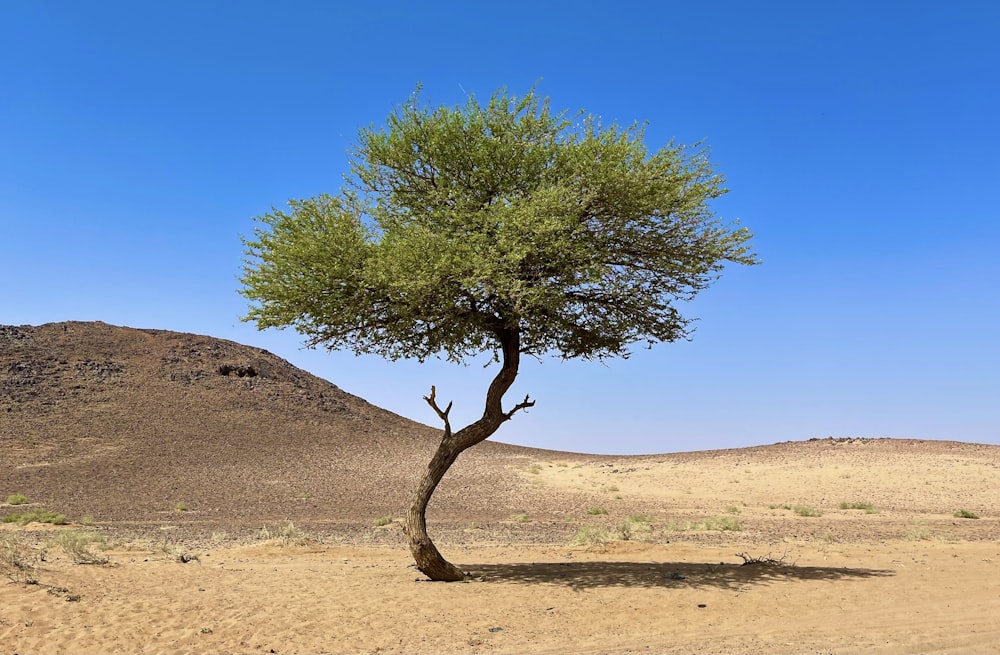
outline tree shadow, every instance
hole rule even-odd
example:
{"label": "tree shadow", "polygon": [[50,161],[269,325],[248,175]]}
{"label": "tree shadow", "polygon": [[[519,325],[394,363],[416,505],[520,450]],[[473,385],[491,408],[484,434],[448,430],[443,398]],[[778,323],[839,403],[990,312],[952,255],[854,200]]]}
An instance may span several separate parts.
{"label": "tree shadow", "polygon": [[735,590],[787,581],[833,581],[845,579],[863,579],[892,576],[896,573],[891,570],[764,564],[653,562],[592,561],[588,562],[561,562],[474,564],[461,567],[467,572],[490,582],[505,583],[556,584],[579,590],[607,587],[667,588],[715,588]]}

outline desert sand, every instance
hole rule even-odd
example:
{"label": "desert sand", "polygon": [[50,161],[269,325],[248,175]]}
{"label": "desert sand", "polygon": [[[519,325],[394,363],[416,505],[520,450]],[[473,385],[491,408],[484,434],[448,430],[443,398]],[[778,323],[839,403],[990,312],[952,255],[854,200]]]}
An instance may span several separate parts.
{"label": "desert sand", "polygon": [[[625,457],[562,453],[486,443],[461,456],[429,508],[429,529],[445,556],[471,574],[468,583],[430,583],[412,566],[399,523],[417,474],[433,449],[437,431],[380,410],[261,351],[204,337],[92,324],[0,328],[0,517],[46,510],[66,514],[66,525],[3,523],[0,527],[0,653],[997,653],[1000,641],[1000,446],[945,441],[857,438],[815,439],[742,449]],[[80,564],[57,540],[66,534],[96,539],[83,550],[104,563]],[[254,376],[232,375],[233,367],[254,368]]]}
{"label": "desert sand", "polygon": [[[443,653],[447,652],[600,653],[650,652],[817,653],[990,653],[1000,651],[1000,544],[996,508],[997,448],[954,444],[946,458],[939,443],[878,441],[848,443],[828,441],[775,446],[776,456],[759,464],[735,451],[689,456],[683,465],[631,457],[612,466],[538,461],[521,474],[533,484],[588,489],[594,481],[620,490],[605,492],[607,515],[584,513],[557,521],[532,519],[530,510],[499,523],[445,529],[438,543],[448,557],[476,577],[466,583],[430,583],[413,568],[397,521],[339,538],[335,528],[291,532],[294,538],[236,537],[221,533],[188,541],[172,537],[177,528],[163,522],[163,539],[110,540],[108,565],[78,565],[54,545],[39,565],[36,584],[0,584],[0,651],[7,653]],[[31,526],[5,528],[44,545],[57,530],[97,530],[101,528]],[[635,522],[628,542],[616,531],[640,505],[645,510],[659,502],[663,508]],[[981,507],[980,519],[957,519],[944,505]],[[739,529],[709,529],[705,520],[732,517]],[[875,511],[839,510],[839,502],[870,501]],[[785,503],[808,503],[821,516],[800,516]],[[593,528],[590,537],[574,543],[581,528]],[[769,558],[775,562],[745,565],[746,558]]]}

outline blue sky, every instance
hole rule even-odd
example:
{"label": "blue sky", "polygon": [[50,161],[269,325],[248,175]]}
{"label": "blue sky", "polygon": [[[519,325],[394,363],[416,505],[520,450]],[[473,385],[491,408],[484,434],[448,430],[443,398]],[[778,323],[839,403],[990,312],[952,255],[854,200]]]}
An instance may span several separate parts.
{"label": "blue sky", "polygon": [[538,405],[505,425],[495,440],[582,452],[644,453],[723,448],[829,436],[910,437],[1000,443],[1000,209],[995,197],[1000,187],[1000,4],[993,2],[658,2],[358,3],[314,2],[0,2],[0,324],[83,320],[202,333],[263,347],[375,404],[435,426],[438,419],[420,398],[435,383],[441,401],[454,400],[456,425],[478,416],[492,371],[480,365],[397,362],[303,349],[295,332],[259,331],[239,321],[247,306],[237,293],[243,236],[252,233],[253,218],[292,199],[338,191],[357,129],[383,119],[421,83],[431,104],[460,105],[468,92],[485,98],[501,85],[522,93],[535,84],[557,109],[584,110],[618,122],[648,121],[647,144],[706,140],[731,192],[713,205],[718,214],[752,228],[763,266],[731,271],[684,310],[699,320],[693,341],[659,346],[607,364],[526,361],[509,400],[531,393]]}

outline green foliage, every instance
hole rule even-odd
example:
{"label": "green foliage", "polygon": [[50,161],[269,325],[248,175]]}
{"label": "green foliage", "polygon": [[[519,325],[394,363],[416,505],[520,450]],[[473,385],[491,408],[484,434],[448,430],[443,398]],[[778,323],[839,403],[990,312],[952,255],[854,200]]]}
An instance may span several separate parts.
{"label": "green foliage", "polygon": [[574,545],[603,545],[615,538],[606,528],[593,526],[581,526],[578,530],[574,538]]}
{"label": "green foliage", "polygon": [[389,516],[385,516],[377,518],[372,522],[375,527],[380,527],[388,525],[393,523],[393,517]]}
{"label": "green foliage", "polygon": [[20,525],[27,525],[33,522],[61,525],[68,523],[65,515],[39,508],[28,512],[10,514],[3,517],[3,523],[16,523]]}
{"label": "green foliage", "polygon": [[742,527],[734,517],[730,516],[721,516],[706,519],[700,523],[693,526],[693,529],[699,530],[720,531],[741,531]]}
{"label": "green foliage", "polygon": [[7,504],[12,506],[25,504],[29,502],[29,499],[24,495],[19,493],[15,493],[8,496],[6,500]]}
{"label": "green foliage", "polygon": [[307,336],[309,345],[422,361],[437,354],[457,362],[486,351],[498,356],[502,334],[518,333],[520,353],[591,359],[625,356],[636,342],[670,342],[687,336],[689,322],[673,304],[690,299],[716,279],[726,263],[755,264],[748,230],[720,222],[707,204],[724,193],[723,178],[712,170],[705,148],[669,144],[652,153],[645,147],[643,126],[602,125],[597,118],[581,115],[575,121],[555,112],[532,91],[518,99],[501,90],[484,105],[472,98],[462,107],[429,108],[416,96],[392,112],[384,126],[361,129],[351,158],[351,172],[341,193],[290,201],[288,211],[275,210],[260,217],[252,238],[245,239],[246,258],[240,282],[251,305],[246,317],[261,328],[290,326]]}
{"label": "green foliage", "polygon": [[817,517],[821,516],[821,512],[817,509],[813,507],[809,506],[795,506],[791,509],[796,514],[800,516],[807,517]]}
{"label": "green foliage", "polygon": [[589,509],[587,512],[588,515],[604,515],[608,514],[607,509],[602,506],[597,506]]}
{"label": "green foliage", "polygon": [[652,527],[646,517],[631,517],[627,520],[619,523],[615,529],[615,534],[617,538],[623,541],[649,541],[652,535]]}
{"label": "green foliage", "polygon": [[954,517],[958,518],[971,519],[979,519],[980,517],[975,513],[964,509],[960,509],[954,513]]}
{"label": "green foliage", "polygon": [[652,523],[655,517],[648,515],[637,514],[629,516],[628,520],[634,523]]}

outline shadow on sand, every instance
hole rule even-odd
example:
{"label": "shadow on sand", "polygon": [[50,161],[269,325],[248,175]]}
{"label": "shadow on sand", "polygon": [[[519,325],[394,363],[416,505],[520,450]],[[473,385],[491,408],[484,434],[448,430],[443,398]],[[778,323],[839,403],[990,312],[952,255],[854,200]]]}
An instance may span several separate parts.
{"label": "shadow on sand", "polygon": [[678,588],[716,588],[738,590],[753,586],[788,581],[833,581],[845,579],[862,579],[891,576],[896,574],[890,570],[782,565],[746,565],[726,563],[702,563],[597,561],[593,562],[551,562],[495,564],[472,564],[461,567],[466,571],[489,582],[506,583],[544,583],[562,585],[577,589],[612,587]]}

